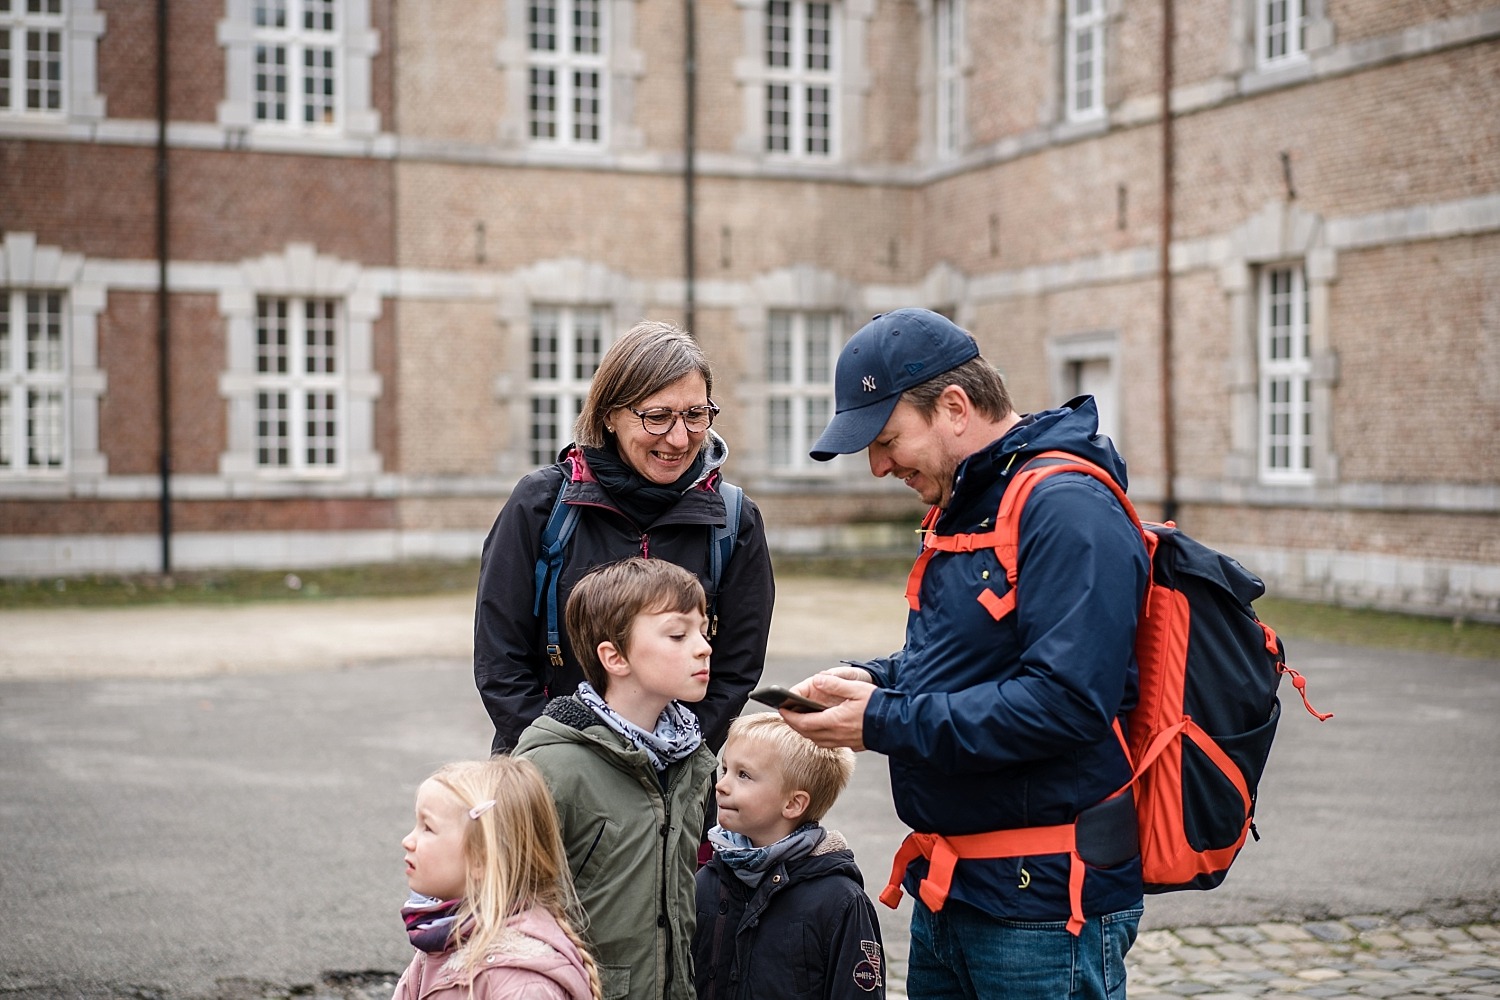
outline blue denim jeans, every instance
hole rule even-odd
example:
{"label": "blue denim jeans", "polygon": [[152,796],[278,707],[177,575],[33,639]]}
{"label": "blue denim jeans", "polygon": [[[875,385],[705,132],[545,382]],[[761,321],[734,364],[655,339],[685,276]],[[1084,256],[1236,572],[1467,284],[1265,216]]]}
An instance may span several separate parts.
{"label": "blue denim jeans", "polygon": [[993,917],[961,902],[949,901],[941,912],[933,913],[918,899],[914,899],[907,984],[909,1000],[1126,1000],[1125,956],[1136,939],[1142,906],[1089,918],[1077,938],[1068,932],[1065,921],[1020,921]]}

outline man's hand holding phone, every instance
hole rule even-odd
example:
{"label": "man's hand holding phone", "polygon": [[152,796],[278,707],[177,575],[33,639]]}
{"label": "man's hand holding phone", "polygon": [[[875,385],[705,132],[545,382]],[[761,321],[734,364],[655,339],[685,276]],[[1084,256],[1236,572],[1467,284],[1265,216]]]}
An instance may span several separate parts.
{"label": "man's hand holding phone", "polygon": [[871,694],[876,690],[868,670],[845,661],[844,665],[819,673],[795,685],[789,693],[815,705],[826,706],[820,710],[793,709],[786,705],[779,706],[783,718],[794,729],[821,747],[849,747],[855,750],[863,750],[863,716]]}

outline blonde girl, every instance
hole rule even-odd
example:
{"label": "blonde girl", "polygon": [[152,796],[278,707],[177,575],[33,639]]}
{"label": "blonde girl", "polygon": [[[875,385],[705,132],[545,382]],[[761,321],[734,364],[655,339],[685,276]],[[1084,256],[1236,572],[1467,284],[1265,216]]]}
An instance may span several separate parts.
{"label": "blonde girl", "polygon": [[575,927],[577,909],[552,799],[536,767],[528,761],[501,756],[489,760],[451,763],[438,770],[418,787],[415,826],[403,840],[407,881],[414,895],[402,912],[416,953],[396,988],[396,1000],[600,1000],[600,982],[596,966]]}

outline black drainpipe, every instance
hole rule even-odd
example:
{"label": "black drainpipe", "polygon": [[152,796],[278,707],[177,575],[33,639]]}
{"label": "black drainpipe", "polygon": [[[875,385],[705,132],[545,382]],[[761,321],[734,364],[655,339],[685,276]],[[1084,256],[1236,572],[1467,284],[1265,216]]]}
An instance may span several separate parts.
{"label": "black drainpipe", "polygon": [[1173,194],[1175,179],[1173,120],[1171,97],[1174,80],[1173,38],[1174,34],[1174,0],[1163,0],[1161,99],[1162,134],[1162,207],[1160,230],[1161,332],[1160,370],[1163,474],[1162,520],[1175,521],[1177,513],[1175,490],[1175,426],[1173,414],[1173,343],[1172,286],[1170,259],[1173,225]]}
{"label": "black drainpipe", "polygon": [[156,212],[158,280],[157,291],[158,391],[160,500],[159,509],[162,575],[170,575],[172,571],[171,543],[172,531],[171,490],[170,478],[172,465],[171,442],[170,335],[168,285],[169,238],[168,233],[168,163],[167,140],[168,106],[168,0],[157,0],[157,120],[158,128],[156,152]]}
{"label": "black drainpipe", "polygon": [[684,62],[685,82],[684,163],[684,251],[685,285],[684,317],[686,329],[696,337],[695,303],[696,291],[695,241],[696,205],[695,182],[696,108],[696,0],[684,0],[685,57]]}

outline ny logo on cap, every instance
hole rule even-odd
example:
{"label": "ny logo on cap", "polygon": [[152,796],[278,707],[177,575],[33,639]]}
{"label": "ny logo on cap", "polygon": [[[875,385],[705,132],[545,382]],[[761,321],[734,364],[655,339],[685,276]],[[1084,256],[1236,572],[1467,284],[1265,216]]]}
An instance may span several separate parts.
{"label": "ny logo on cap", "polygon": [[868,392],[875,391],[877,387],[875,379],[873,375],[867,375],[862,378],[862,387],[863,391]]}

